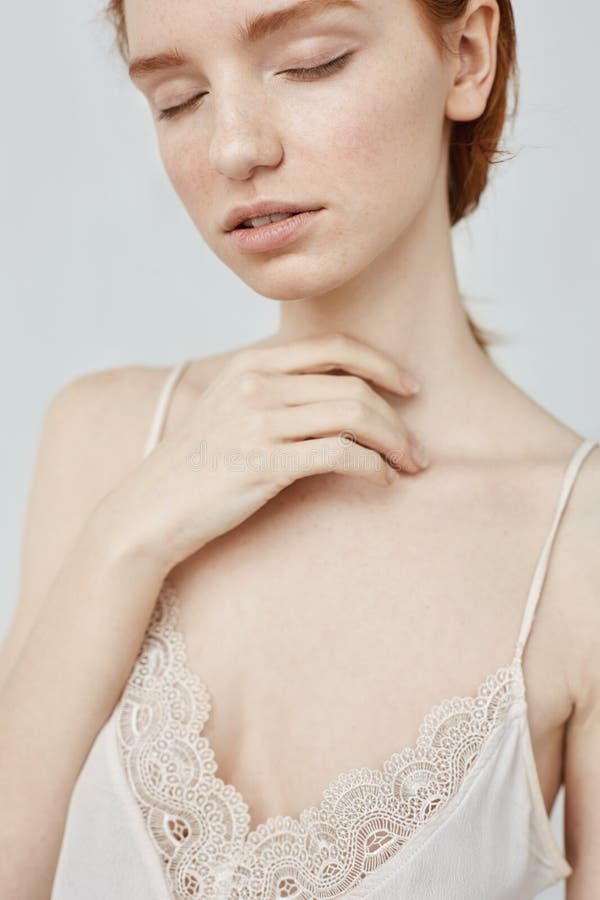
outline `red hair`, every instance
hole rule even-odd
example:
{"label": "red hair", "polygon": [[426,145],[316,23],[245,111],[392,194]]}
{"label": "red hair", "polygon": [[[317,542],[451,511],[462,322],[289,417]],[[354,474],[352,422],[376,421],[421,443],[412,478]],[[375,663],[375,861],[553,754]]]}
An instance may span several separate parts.
{"label": "red hair", "polygon": [[[509,116],[514,119],[517,110],[519,75],[516,52],[517,43],[514,18],[511,0],[497,0],[500,13],[495,79],[484,112],[476,120],[453,122],[450,140],[447,193],[451,225],[453,226],[476,209],[488,181],[491,166],[503,161],[509,154],[499,146],[507,117],[509,89],[512,81],[514,92],[514,104]],[[441,57],[450,50],[444,39],[443,29],[463,16],[470,0],[414,0],[421,22],[432,39]],[[124,5],[124,0],[109,0],[104,13],[114,28],[116,45],[122,59],[128,64],[129,54]],[[487,348],[498,336],[478,326],[469,315],[465,313],[470,328],[479,346],[487,352]]]}

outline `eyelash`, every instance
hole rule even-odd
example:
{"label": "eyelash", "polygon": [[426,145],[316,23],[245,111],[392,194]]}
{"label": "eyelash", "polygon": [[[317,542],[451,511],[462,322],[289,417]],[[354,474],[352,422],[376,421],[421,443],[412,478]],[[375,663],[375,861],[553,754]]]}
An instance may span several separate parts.
{"label": "eyelash", "polygon": [[[325,76],[341,69],[353,54],[351,51],[324,64],[310,68],[301,68],[286,70],[287,73],[295,73],[295,77],[301,81]],[[159,111],[158,119],[171,119],[176,117],[182,112],[187,109],[192,109],[196,107],[204,94],[197,94],[182,104]]]}

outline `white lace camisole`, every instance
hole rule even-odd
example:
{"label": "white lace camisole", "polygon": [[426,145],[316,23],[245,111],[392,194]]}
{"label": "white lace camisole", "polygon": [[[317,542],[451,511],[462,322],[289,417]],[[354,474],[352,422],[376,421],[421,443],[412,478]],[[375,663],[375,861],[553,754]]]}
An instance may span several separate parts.
{"label": "white lace camisole", "polygon": [[[423,718],[415,745],[398,749],[377,769],[362,767],[340,773],[327,787],[318,806],[306,809],[296,818],[276,815],[251,831],[249,808],[239,790],[218,778],[214,753],[202,730],[212,710],[208,689],[188,667],[184,636],[178,629],[178,597],[168,577],[163,582],[139,654],[117,705],[97,735],[72,792],[51,900],[299,900],[372,897],[383,900],[527,900],[573,872],[552,832],[536,770],[529,727],[522,656],[536,610],[557,529],[581,464],[597,442],[585,439],[567,465],[551,528],[536,565],[512,661],[484,677],[471,696],[444,699]],[[160,438],[172,393],[188,359],[171,369],[160,393],[145,450],[149,454]]]}

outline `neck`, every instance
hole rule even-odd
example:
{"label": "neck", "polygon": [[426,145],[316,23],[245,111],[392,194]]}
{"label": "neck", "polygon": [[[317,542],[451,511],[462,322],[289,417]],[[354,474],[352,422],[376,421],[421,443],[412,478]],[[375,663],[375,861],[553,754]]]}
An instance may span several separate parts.
{"label": "neck", "polygon": [[489,407],[491,392],[496,388],[495,407],[502,397],[514,399],[515,388],[499,371],[477,342],[469,326],[463,301],[458,286],[447,216],[433,214],[431,207],[410,229],[402,233],[401,241],[391,246],[353,279],[316,296],[280,303],[280,322],[278,331],[268,341],[279,343],[332,332],[340,332],[363,341],[387,354],[417,378],[421,385],[421,393],[410,400],[398,397],[389,401],[428,448],[441,455],[479,454],[492,446],[497,437],[483,418],[482,411]]}

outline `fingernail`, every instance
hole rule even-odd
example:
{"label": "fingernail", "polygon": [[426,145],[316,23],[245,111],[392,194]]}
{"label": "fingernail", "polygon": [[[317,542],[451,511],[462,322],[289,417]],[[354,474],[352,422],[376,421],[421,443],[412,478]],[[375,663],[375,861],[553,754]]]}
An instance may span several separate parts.
{"label": "fingernail", "polygon": [[413,378],[409,376],[404,376],[404,384],[406,388],[411,394],[415,394],[419,392],[421,388],[419,383]]}

